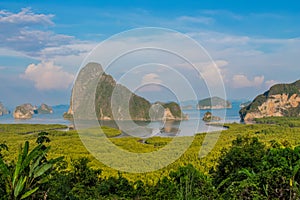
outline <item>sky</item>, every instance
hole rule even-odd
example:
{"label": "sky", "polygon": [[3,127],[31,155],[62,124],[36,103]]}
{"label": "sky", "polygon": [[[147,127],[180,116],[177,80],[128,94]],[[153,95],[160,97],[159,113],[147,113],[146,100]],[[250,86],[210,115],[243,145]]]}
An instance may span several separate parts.
{"label": "sky", "polygon": [[[151,27],[159,27],[174,30],[186,35],[200,44],[208,53],[218,67],[225,86],[227,99],[252,99],[257,95],[267,90],[272,84],[293,82],[300,78],[299,56],[300,52],[300,1],[242,1],[238,0],[226,1],[222,0],[192,1],[147,1],[143,0],[105,1],[88,1],[68,0],[64,1],[52,0],[39,1],[35,0],[28,1],[22,0],[8,0],[0,2],[0,101],[9,107],[28,102],[35,104],[46,103],[51,105],[68,104],[70,100],[72,85],[84,59],[98,44],[121,32],[136,28]],[[158,83],[162,83],[158,68],[153,67],[152,71],[147,69],[141,77],[141,83],[146,83],[150,80],[154,80]],[[141,90],[140,94],[155,100],[166,100],[153,90]],[[197,85],[200,81],[195,77],[190,80],[191,84]],[[117,68],[111,75],[118,77]],[[197,93],[201,93],[201,87],[195,87]],[[180,86],[180,82],[175,82],[173,87]],[[134,40],[138,45],[142,40]],[[205,98],[204,92],[200,97]]]}

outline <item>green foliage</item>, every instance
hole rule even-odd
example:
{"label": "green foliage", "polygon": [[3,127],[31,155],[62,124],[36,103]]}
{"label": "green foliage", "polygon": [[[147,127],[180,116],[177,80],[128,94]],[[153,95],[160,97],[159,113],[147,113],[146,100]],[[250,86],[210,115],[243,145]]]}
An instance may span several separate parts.
{"label": "green foliage", "polygon": [[62,158],[48,160],[45,158],[46,154],[49,150],[49,147],[45,147],[42,143],[39,144],[29,152],[29,143],[30,142],[26,141],[23,148],[21,147],[19,151],[18,158],[16,164],[8,164],[0,157],[0,174],[5,186],[5,191],[1,191],[6,199],[24,199],[35,194],[38,190],[41,184],[47,181],[49,171],[57,161],[58,161]]}
{"label": "green foliage", "polygon": [[210,179],[205,175],[197,170],[191,165],[190,164],[184,167],[181,167],[176,171],[169,174],[171,182],[175,187],[175,198],[178,199],[212,199],[216,197],[216,191]]}
{"label": "green foliage", "polygon": [[203,118],[201,119],[206,122],[216,121],[220,121],[221,119],[221,118],[217,116],[213,116],[211,112],[209,112],[209,111],[205,113]]}
{"label": "green foliage", "polygon": [[[201,145],[210,145],[202,142],[206,134],[197,134],[190,148],[174,163],[158,171],[142,174],[119,173],[115,170],[107,167],[95,160],[83,146],[76,131],[61,131],[53,130],[54,125],[27,125],[25,130],[24,125],[20,125],[24,132],[33,132],[29,134],[22,134],[18,133],[18,125],[0,125],[0,144],[5,143],[9,148],[9,153],[3,149],[1,152],[9,171],[12,177],[19,159],[18,146],[28,139],[30,146],[37,141],[43,141],[42,145],[46,148],[46,139],[37,140],[37,137],[48,137],[52,147],[41,159],[40,163],[44,163],[49,159],[65,155],[65,160],[56,165],[55,170],[48,169],[43,176],[36,172],[36,179],[42,179],[45,175],[49,181],[44,183],[38,183],[39,189],[31,194],[32,198],[42,198],[46,193],[49,199],[206,199],[299,199],[299,184],[300,178],[299,171],[300,127],[295,125],[300,121],[298,118],[284,119],[275,118],[276,123],[256,124],[247,125],[234,123],[225,125],[228,129],[222,132],[217,143],[209,154],[205,157],[200,159],[198,155]],[[141,142],[139,138],[126,137],[122,138],[109,138],[113,143],[123,149],[134,152],[148,152],[155,151],[170,142],[172,138],[153,137]],[[6,179],[1,171],[0,176],[0,196],[7,200]],[[22,190],[22,182],[26,179],[20,176],[15,181],[20,191],[25,194],[25,189]],[[49,134],[39,133],[30,130],[40,130]],[[290,120],[294,126],[286,125]],[[212,137],[216,133],[209,133]],[[28,154],[32,151],[28,147]],[[124,165],[128,164],[124,158]],[[50,167],[45,165],[44,170]],[[21,151],[23,156],[24,146]]]}
{"label": "green foliage", "polygon": [[144,143],[146,144],[153,145],[155,147],[161,147],[166,145],[173,139],[169,138],[153,137],[146,139]]}
{"label": "green foliage", "polygon": [[232,147],[227,151],[223,148],[222,154],[218,162],[218,164],[215,170],[212,170],[213,180],[214,178],[214,184],[218,186],[219,191],[224,192],[225,189],[232,184],[233,181],[242,180],[243,175],[237,172],[243,169],[252,170],[253,172],[257,172],[261,164],[262,157],[264,156],[266,152],[264,144],[258,141],[258,138],[255,137],[253,138],[238,136],[237,139],[232,142]]}
{"label": "green foliage", "polygon": [[51,199],[87,199],[96,198],[100,196],[99,175],[101,174],[101,170],[95,170],[91,168],[87,165],[90,161],[86,158],[80,158],[80,159],[72,161],[71,166],[71,170],[69,173],[66,169],[66,165],[60,167],[60,171],[56,171],[52,172],[52,177],[44,188],[45,190],[49,187],[48,197]]}
{"label": "green foliage", "polygon": [[122,98],[118,99],[120,100],[120,104],[123,103],[128,103],[126,102],[121,102],[124,101],[124,97],[128,97],[127,96],[131,97],[129,101],[129,111],[132,119],[137,120],[146,120],[150,119],[148,113],[149,110],[151,106],[150,102],[143,98],[132,93],[130,90],[123,86],[119,85],[118,86],[112,76],[108,75],[104,72],[101,77],[97,86],[96,93],[95,103],[96,107],[96,113],[99,119],[101,119],[105,116],[114,119],[113,116],[111,106],[111,99],[114,89],[117,88],[117,94]]}
{"label": "green foliage", "polygon": [[214,184],[218,187],[218,191],[220,196],[225,199],[300,199],[299,187],[300,175],[299,171],[300,167],[300,146],[295,147],[295,148],[279,146],[273,142],[273,146],[267,149],[257,138],[239,137],[233,141],[232,147],[228,151],[224,151],[223,155],[219,159],[218,165],[211,173],[214,180]]}
{"label": "green foliage", "polygon": [[179,105],[175,102],[170,102],[166,103],[160,103],[165,109],[168,108],[169,108],[169,109],[173,115],[174,117],[178,118],[182,118],[183,116],[183,114]]}
{"label": "green foliage", "polygon": [[270,124],[277,125],[281,127],[283,126],[287,126],[291,128],[296,127],[300,127],[300,118],[298,117],[266,117],[264,118],[259,118],[255,119],[255,122],[259,124]]}
{"label": "green foliage", "polygon": [[3,150],[9,151],[8,150],[8,146],[5,144],[0,144],[0,158],[4,157],[3,156],[1,152]]}
{"label": "green foliage", "polygon": [[121,135],[122,131],[121,133],[121,130],[115,129],[110,127],[104,126],[101,127],[101,128],[104,133],[107,137],[115,137]]}
{"label": "green foliage", "polygon": [[46,136],[50,133],[44,132],[40,132],[39,134],[38,132],[38,137],[36,141],[37,144],[49,143],[50,141],[50,139]]}
{"label": "green foliage", "polygon": [[141,181],[131,182],[119,173],[117,177],[99,178],[101,171],[93,169],[88,166],[88,159],[82,158],[72,162],[72,168],[70,172],[65,171],[61,172],[57,171],[53,172],[53,177],[47,185],[50,189],[48,196],[51,199],[150,199],[212,199],[216,197],[216,191],[213,186],[211,180],[205,175],[197,170],[191,165],[179,168],[178,170],[170,172],[168,176],[164,176],[154,185],[145,184]]}
{"label": "green foliage", "polygon": [[244,116],[248,113],[246,112],[254,112],[258,111],[258,107],[264,103],[267,99],[266,93],[264,94],[258,95],[249,105],[244,107],[239,111],[240,115]]}
{"label": "green foliage", "polygon": [[295,82],[290,84],[277,84],[271,87],[268,93],[269,97],[270,95],[279,94],[288,94],[286,95],[290,96],[294,94],[296,94],[300,95],[300,90],[299,92],[300,84],[300,80],[299,80]]}

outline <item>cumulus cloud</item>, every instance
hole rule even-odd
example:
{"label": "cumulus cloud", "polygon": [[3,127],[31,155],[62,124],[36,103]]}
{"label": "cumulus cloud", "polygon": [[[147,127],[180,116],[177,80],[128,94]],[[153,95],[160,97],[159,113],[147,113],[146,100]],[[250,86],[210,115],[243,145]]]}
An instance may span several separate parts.
{"label": "cumulus cloud", "polygon": [[[77,46],[69,46],[75,44],[81,44],[82,42],[78,41],[72,36],[62,34],[58,34],[54,32],[49,30],[45,31],[45,27],[54,25],[52,19],[54,15],[50,14],[39,14],[32,12],[30,8],[24,8],[19,12],[15,13],[6,11],[4,10],[0,10],[0,48],[4,48],[11,51],[20,52],[25,55],[31,57],[42,59],[47,58],[47,59],[55,57],[59,54],[68,55],[77,55],[83,51]],[[55,52],[50,50],[55,49]]]}
{"label": "cumulus cloud", "polygon": [[254,80],[249,80],[247,76],[240,74],[236,75],[234,75],[232,79],[232,85],[234,88],[238,88],[253,87],[258,87],[262,85],[264,81],[264,76],[256,76],[252,79]]}
{"label": "cumulus cloud", "polygon": [[0,23],[22,24],[37,24],[54,25],[52,19],[54,15],[50,14],[49,15],[41,14],[36,14],[31,11],[30,8],[24,8],[18,13],[14,13],[3,10],[0,10]]}
{"label": "cumulus cloud", "polygon": [[64,71],[62,69],[60,66],[56,66],[53,62],[46,62],[44,61],[38,64],[30,64],[25,71],[24,74],[21,74],[21,78],[33,81],[34,82],[34,86],[39,90],[60,90],[67,89],[73,81],[74,79],[74,75]]}
{"label": "cumulus cloud", "polygon": [[142,77],[142,81],[141,85],[146,85],[139,90],[142,92],[147,92],[156,91],[160,91],[161,89],[161,87],[159,86],[162,82],[162,80],[160,79],[158,74],[152,73],[148,73],[150,74],[147,74]]}
{"label": "cumulus cloud", "polygon": [[142,80],[142,84],[149,84],[153,83],[158,84],[162,83],[162,82],[159,77],[160,76],[154,73],[148,73],[150,74],[145,74],[147,75],[143,76]]}
{"label": "cumulus cloud", "polygon": [[265,81],[265,85],[268,89],[269,88],[274,85],[279,83],[277,82],[279,81],[273,80],[267,80],[269,81]]}

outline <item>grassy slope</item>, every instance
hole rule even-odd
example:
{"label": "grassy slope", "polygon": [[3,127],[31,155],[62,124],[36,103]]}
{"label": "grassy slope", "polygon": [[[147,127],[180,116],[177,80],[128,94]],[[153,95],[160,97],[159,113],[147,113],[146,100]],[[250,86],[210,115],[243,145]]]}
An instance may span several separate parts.
{"label": "grassy slope", "polygon": [[[183,165],[190,163],[200,170],[207,173],[209,169],[215,165],[223,147],[228,148],[237,135],[257,136],[269,146],[272,140],[274,140],[286,145],[287,144],[294,146],[300,145],[300,118],[291,120],[292,127],[273,124],[255,124],[251,125],[235,124],[228,124],[229,129],[222,132],[214,148],[207,156],[202,159],[198,156],[205,134],[196,135],[192,144],[188,150],[175,162],[165,168],[158,171],[144,174],[125,174],[123,175],[131,180],[141,179],[149,183],[155,182],[163,175],[167,175],[169,171]],[[117,171],[105,166],[93,158],[83,145],[76,131],[62,132],[64,131],[49,130],[55,128],[62,128],[55,125],[0,125],[0,143],[6,143],[9,147],[9,152],[4,152],[5,156],[10,159],[15,159],[19,147],[25,140],[29,140],[33,144],[37,138],[37,133],[25,134],[24,133],[40,130],[48,130],[52,148],[49,154],[50,157],[65,156],[67,161],[81,157],[87,157],[92,160],[91,165],[96,168],[103,168],[103,176],[117,176]],[[152,138],[142,144],[138,138],[110,138],[111,141],[122,148],[135,152],[145,152],[154,151],[162,147],[170,141],[170,138]],[[103,129],[111,134],[119,131],[108,128]],[[124,159],[124,165],[126,165],[126,159]],[[214,133],[208,133],[213,135],[218,136]]]}

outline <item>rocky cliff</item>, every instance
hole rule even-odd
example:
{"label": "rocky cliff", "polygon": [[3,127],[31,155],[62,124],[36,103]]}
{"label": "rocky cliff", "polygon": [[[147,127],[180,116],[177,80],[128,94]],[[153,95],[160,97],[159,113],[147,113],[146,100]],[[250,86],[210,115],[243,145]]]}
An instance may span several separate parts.
{"label": "rocky cliff", "polygon": [[[151,119],[155,121],[156,120],[167,120],[165,121],[172,120],[187,120],[188,118],[188,116],[182,113],[180,106],[175,102],[170,102],[166,103],[162,102],[157,102],[153,104],[152,103],[151,110],[154,110],[156,116],[154,116],[150,114]],[[162,110],[159,112],[158,108]]]}
{"label": "rocky cliff", "polygon": [[51,114],[53,113],[53,109],[49,106],[43,103],[37,109],[37,106],[33,106],[33,105],[29,103],[25,103],[25,104],[20,105],[16,107],[13,113],[13,117],[16,119],[31,119],[34,114]]}
{"label": "rocky cliff", "polygon": [[217,116],[213,116],[211,112],[207,112],[203,115],[205,116],[201,119],[206,122],[219,121],[221,120],[221,118]]}
{"label": "rocky cliff", "polygon": [[[80,72],[76,82],[72,91],[72,100],[68,112],[64,114],[64,117],[71,120],[74,114],[74,110],[77,111],[81,109],[90,99],[95,99],[95,109],[98,120],[124,120],[147,121],[151,119],[149,114],[152,104],[148,100],[133,93],[123,85],[117,84],[113,77],[104,72],[100,64],[96,63],[88,63]],[[185,118],[182,113],[178,104],[173,102],[171,103],[161,104],[164,108],[164,114],[161,119],[172,120],[180,120]],[[95,95],[90,93],[88,88],[95,83],[97,84]],[[90,111],[85,111],[81,111],[81,115],[86,112],[86,117],[88,120]],[[126,113],[129,109],[129,114]]]}
{"label": "rocky cliff", "polygon": [[210,97],[212,98],[208,98],[200,100],[197,105],[197,109],[203,110],[210,109],[218,109],[231,108],[232,106],[230,102],[223,99],[219,97]]}
{"label": "rocky cliff", "polygon": [[37,113],[40,114],[52,114],[53,113],[53,109],[49,106],[43,103],[42,103],[38,109],[37,108]]}
{"label": "rocky cliff", "polygon": [[251,121],[256,118],[270,117],[275,116],[283,116],[300,117],[300,80],[290,84],[278,84],[273,86],[265,93],[258,96],[247,106],[243,108],[239,111],[241,120],[246,122]]}
{"label": "rocky cliff", "polygon": [[31,119],[33,114],[35,113],[36,107],[33,106],[29,103],[25,103],[27,104],[23,104],[16,107],[14,111],[13,116],[16,119]]}
{"label": "rocky cliff", "polygon": [[4,115],[9,114],[9,112],[0,101],[0,116]]}

